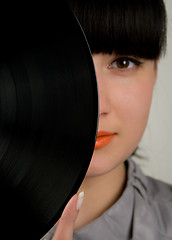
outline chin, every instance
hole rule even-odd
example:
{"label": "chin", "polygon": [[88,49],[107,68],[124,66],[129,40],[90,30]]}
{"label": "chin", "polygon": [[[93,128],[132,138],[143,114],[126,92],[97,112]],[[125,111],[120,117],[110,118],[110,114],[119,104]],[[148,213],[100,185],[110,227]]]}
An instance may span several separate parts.
{"label": "chin", "polygon": [[[86,175],[86,177],[96,177],[101,176],[108,173],[116,168],[120,165],[124,163],[129,157],[132,153],[136,146],[135,145],[137,144],[130,145],[130,147],[127,143],[127,146],[123,147],[118,146],[108,146],[107,148],[103,148],[99,150],[95,150],[92,156],[92,158],[88,169]],[[118,149],[118,151],[114,151],[114,149]],[[124,150],[125,148],[125,152]]]}
{"label": "chin", "polygon": [[120,160],[110,154],[110,156],[109,156],[106,154],[101,153],[101,151],[94,151],[89,167],[86,174],[86,177],[96,177],[101,176],[115,169],[118,165],[122,163],[124,161],[118,161]]}

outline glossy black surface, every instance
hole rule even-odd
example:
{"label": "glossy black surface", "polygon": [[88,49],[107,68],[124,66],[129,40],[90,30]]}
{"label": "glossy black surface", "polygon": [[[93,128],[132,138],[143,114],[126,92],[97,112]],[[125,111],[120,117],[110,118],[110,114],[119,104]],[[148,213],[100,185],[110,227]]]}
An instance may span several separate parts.
{"label": "glossy black surface", "polygon": [[73,194],[77,191],[85,175],[93,153],[97,128],[98,110],[98,103],[97,84],[91,55],[83,33],[76,19],[66,6],[56,9],[56,15],[53,8],[45,6],[39,13],[33,10],[15,12],[4,25],[0,45],[0,162],[0,207],[2,236],[6,235],[8,240],[12,238],[21,239],[40,239],[56,222],[60,216],[64,207]]}

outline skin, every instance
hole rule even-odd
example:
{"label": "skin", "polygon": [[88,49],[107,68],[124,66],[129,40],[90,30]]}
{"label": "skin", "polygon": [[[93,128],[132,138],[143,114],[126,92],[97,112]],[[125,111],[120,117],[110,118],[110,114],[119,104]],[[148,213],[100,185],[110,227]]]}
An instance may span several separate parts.
{"label": "skin", "polygon": [[93,59],[97,78],[99,95],[99,120],[98,131],[106,131],[115,133],[115,136],[109,144],[101,148],[94,151],[86,176],[78,192],[83,191],[85,192],[84,202],[80,210],[76,209],[78,193],[70,200],[63,213],[53,239],[73,240],[73,232],[85,226],[97,218],[117,201],[120,197],[126,185],[126,170],[124,162],[132,153],[136,148],[144,132],[148,118],[152,97],[153,90],[157,75],[157,61],[153,61],[125,56],[117,56],[114,54],[94,54]]}

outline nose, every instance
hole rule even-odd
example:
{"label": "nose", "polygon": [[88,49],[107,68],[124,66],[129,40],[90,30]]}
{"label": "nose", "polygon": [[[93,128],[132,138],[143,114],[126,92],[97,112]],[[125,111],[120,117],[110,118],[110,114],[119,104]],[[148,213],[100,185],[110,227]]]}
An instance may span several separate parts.
{"label": "nose", "polygon": [[93,54],[93,59],[95,70],[97,81],[98,88],[99,104],[99,118],[100,118],[107,115],[109,112],[110,114],[110,100],[108,88],[107,79],[107,74],[104,68],[103,62],[104,56],[100,54]]}
{"label": "nose", "polygon": [[101,85],[100,81],[98,81],[98,87],[99,103],[99,117],[107,115],[109,113],[108,100],[106,97],[105,92],[105,88],[103,88],[102,83]]}
{"label": "nose", "polygon": [[108,95],[108,90],[106,84],[106,82],[102,74],[97,70],[96,69],[96,73],[98,88],[99,104],[99,117],[106,116],[109,112],[110,114],[110,101]]}

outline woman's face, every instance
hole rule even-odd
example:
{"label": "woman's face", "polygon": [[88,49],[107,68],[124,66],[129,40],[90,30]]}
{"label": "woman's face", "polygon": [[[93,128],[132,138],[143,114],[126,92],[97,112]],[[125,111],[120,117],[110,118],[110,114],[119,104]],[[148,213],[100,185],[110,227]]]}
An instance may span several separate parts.
{"label": "woman's face", "polygon": [[87,176],[97,176],[108,172],[124,162],[132,153],[136,148],[144,132],[148,117],[152,96],[153,89],[156,78],[157,68],[157,62],[153,61],[136,58],[128,56],[127,57],[105,54],[94,54],[93,57],[97,78],[99,94],[99,117],[98,134],[101,131],[106,131],[113,135],[109,137],[98,137],[96,143],[95,148],[89,168],[87,172]]}

